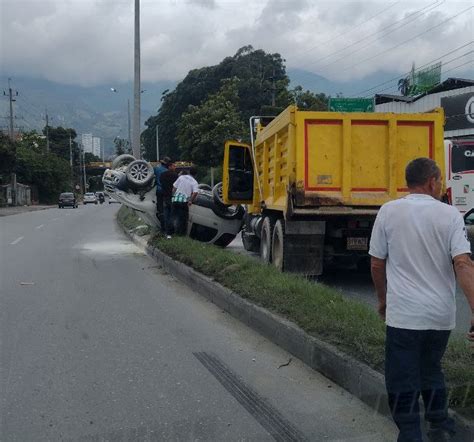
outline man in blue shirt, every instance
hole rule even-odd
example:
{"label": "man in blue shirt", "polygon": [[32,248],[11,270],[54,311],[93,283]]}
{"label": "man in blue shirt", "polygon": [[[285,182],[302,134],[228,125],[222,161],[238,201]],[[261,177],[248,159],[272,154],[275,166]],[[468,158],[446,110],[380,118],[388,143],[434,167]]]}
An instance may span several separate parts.
{"label": "man in blue shirt", "polygon": [[163,195],[162,188],[160,180],[160,175],[168,170],[168,166],[172,160],[170,158],[165,156],[160,161],[158,165],[154,168],[156,187],[156,205],[157,207],[156,211],[156,215],[160,223],[160,228],[164,234],[165,227],[163,212]]}

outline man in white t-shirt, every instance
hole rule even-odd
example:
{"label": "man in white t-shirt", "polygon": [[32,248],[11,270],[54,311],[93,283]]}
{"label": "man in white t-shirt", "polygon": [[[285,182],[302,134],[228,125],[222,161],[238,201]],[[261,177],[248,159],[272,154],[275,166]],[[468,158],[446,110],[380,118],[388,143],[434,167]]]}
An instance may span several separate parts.
{"label": "man in white t-shirt", "polygon": [[[373,228],[370,246],[372,276],[379,301],[378,312],[386,321],[386,340],[385,375],[389,403],[393,418],[400,431],[398,441],[422,442],[418,402],[420,393],[425,405],[425,418],[430,424],[429,435],[432,440],[448,440],[454,433],[454,421],[448,417],[446,391],[441,363],[448,341],[450,332],[455,326],[456,305],[455,301],[456,277],[474,312],[474,264],[470,257],[471,251],[463,219],[457,209],[439,201],[442,185],[440,170],[434,161],[427,158],[419,158],[407,164],[406,179],[410,195],[383,205],[379,212]],[[474,341],[474,333],[469,333],[468,338]]]}
{"label": "man in white t-shirt", "polygon": [[[172,225],[174,226],[174,230],[177,235],[185,235],[189,212],[189,206],[191,206],[198,193],[198,184],[195,178],[197,174],[197,170],[195,167],[191,167],[188,175],[187,171],[183,171],[182,173],[174,183],[173,188],[171,220]],[[171,238],[168,231],[167,238]]]}

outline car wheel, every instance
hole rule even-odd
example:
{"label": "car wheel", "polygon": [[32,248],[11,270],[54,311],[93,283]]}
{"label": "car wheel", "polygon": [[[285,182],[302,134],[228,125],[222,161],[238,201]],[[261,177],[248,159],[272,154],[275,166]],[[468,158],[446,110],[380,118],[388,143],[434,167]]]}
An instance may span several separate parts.
{"label": "car wheel", "polygon": [[58,205],[58,208],[61,209],[62,208],[61,205]]}
{"label": "car wheel", "polygon": [[285,247],[284,242],[284,221],[280,219],[276,221],[273,231],[272,240],[272,261],[275,267],[281,271],[283,271],[285,266],[284,257]]}
{"label": "car wheel", "polygon": [[213,198],[216,205],[221,207],[224,208],[228,207],[228,205],[224,203],[223,194],[223,189],[222,182],[219,182],[213,187],[212,192]]}
{"label": "car wheel", "polygon": [[136,188],[141,188],[145,187],[151,183],[154,177],[154,172],[152,166],[147,162],[143,160],[135,160],[127,166],[126,174],[127,180],[129,184]]}
{"label": "car wheel", "polygon": [[272,263],[272,240],[273,228],[274,224],[271,218],[266,215],[262,223],[260,243],[260,256],[262,260],[266,263]]}
{"label": "car wheel", "polygon": [[115,158],[112,163],[112,169],[116,169],[121,167],[126,166],[134,161],[135,161],[135,157],[129,154],[122,154]]}

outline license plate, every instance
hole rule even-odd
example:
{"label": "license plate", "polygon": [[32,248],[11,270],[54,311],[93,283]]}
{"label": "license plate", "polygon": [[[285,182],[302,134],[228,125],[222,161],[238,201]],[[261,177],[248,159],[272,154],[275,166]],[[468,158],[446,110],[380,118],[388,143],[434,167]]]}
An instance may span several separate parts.
{"label": "license plate", "polygon": [[365,251],[368,250],[368,238],[366,237],[348,237],[347,240],[347,249],[350,250],[361,250]]}

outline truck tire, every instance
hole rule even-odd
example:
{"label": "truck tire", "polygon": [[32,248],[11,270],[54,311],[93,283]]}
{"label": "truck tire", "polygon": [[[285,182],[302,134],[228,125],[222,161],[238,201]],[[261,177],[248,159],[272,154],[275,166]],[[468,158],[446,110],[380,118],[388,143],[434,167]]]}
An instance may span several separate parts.
{"label": "truck tire", "polygon": [[120,167],[125,166],[129,164],[134,161],[135,161],[135,157],[129,154],[123,154],[118,156],[113,160],[112,165],[112,169],[116,169]]}
{"label": "truck tire", "polygon": [[251,234],[244,231],[242,231],[242,242],[245,250],[251,252],[258,253],[260,250],[260,240],[255,234]]}
{"label": "truck tire", "polygon": [[285,253],[284,246],[285,248],[284,237],[285,234],[284,229],[284,220],[280,219],[276,221],[273,231],[272,240],[272,261],[275,267],[281,271],[284,271],[285,265],[284,253]]}
{"label": "truck tire", "polygon": [[151,184],[154,177],[154,172],[152,166],[147,162],[143,160],[136,160],[127,165],[126,175],[128,183],[133,187],[137,189],[144,188]]}
{"label": "truck tire", "polygon": [[274,223],[270,217],[265,216],[262,223],[261,233],[260,240],[260,256],[263,261],[268,264],[272,262],[272,239],[273,229]]}

